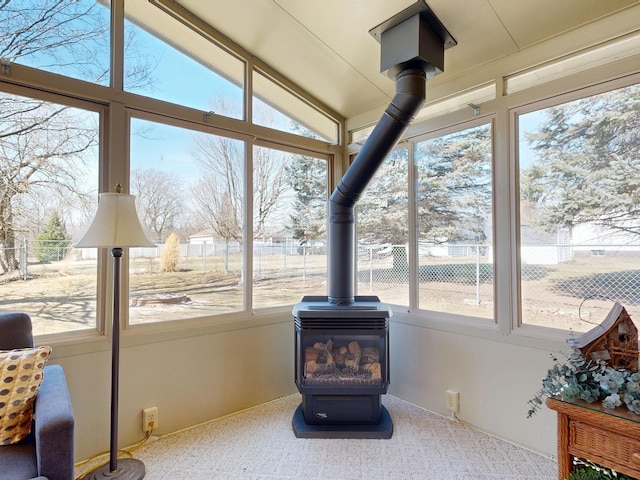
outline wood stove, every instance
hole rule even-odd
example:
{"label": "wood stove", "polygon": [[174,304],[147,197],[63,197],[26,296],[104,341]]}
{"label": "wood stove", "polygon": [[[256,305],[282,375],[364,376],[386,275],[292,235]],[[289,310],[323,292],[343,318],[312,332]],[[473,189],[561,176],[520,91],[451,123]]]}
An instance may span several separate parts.
{"label": "wood stove", "polygon": [[387,392],[389,381],[389,319],[392,311],[375,296],[357,296],[352,304],[338,307],[329,303],[326,296],[306,296],[294,308],[293,313],[295,321],[295,379],[297,387],[302,394],[302,402],[294,416],[294,431],[298,437],[369,438],[390,438],[392,434],[392,424],[388,413],[381,403],[381,395]]}
{"label": "wood stove", "polygon": [[328,246],[328,296],[305,297],[292,309],[295,320],[295,380],[303,401],[294,414],[293,427],[297,437],[350,438],[391,438],[393,428],[391,418],[381,402],[381,395],[386,393],[389,383],[389,319],[392,311],[373,296],[355,296],[355,222],[354,207],[381,164],[394,147],[424,103],[426,80],[444,70],[444,49],[457,44],[424,1],[421,0],[369,31],[381,45],[381,71],[396,79],[396,94],[380,120],[333,192],[329,201]]}

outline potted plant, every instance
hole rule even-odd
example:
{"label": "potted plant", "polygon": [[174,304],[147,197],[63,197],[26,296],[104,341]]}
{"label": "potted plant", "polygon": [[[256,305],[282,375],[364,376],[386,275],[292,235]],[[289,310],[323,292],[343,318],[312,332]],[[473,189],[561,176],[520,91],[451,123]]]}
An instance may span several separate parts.
{"label": "potted plant", "polygon": [[[571,350],[569,354],[563,353],[564,361],[560,362],[560,355],[551,354],[553,365],[542,380],[542,386],[529,402],[528,418],[532,416],[541,408],[546,398],[553,397],[568,401],[582,400],[588,403],[601,402],[602,406],[608,409],[622,408],[623,403],[632,413],[640,414],[640,373],[621,368],[610,367],[604,360],[592,360],[585,358],[570,337],[569,343]],[[574,469],[566,480],[607,480],[611,479],[628,480],[634,480],[632,478],[586,460],[576,459],[574,461]]]}
{"label": "potted plant", "polygon": [[582,400],[588,403],[601,402],[604,408],[613,409],[624,405],[633,413],[640,414],[640,373],[621,368],[615,368],[608,366],[604,360],[590,360],[585,358],[570,339],[571,353],[563,354],[566,359],[561,363],[558,355],[551,354],[553,365],[542,380],[542,385],[540,389],[529,402],[528,418],[534,415],[548,397],[558,397],[566,401]]}

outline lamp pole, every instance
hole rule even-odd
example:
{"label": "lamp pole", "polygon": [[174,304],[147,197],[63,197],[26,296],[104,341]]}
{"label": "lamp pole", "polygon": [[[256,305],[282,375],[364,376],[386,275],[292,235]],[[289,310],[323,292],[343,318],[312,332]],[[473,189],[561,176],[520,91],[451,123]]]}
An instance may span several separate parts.
{"label": "lamp pole", "polygon": [[117,469],[118,443],[118,408],[119,386],[119,360],[120,338],[120,301],[121,279],[121,262],[123,253],[123,249],[119,247],[113,247],[112,252],[114,263],[113,315],[112,326],[112,342],[111,403],[110,456],[110,471],[114,471]]}

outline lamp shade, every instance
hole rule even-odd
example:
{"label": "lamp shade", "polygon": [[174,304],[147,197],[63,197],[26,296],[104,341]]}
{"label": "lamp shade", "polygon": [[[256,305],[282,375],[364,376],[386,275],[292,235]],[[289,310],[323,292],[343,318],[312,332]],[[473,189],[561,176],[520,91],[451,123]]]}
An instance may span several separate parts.
{"label": "lamp shade", "polygon": [[135,196],[121,193],[100,193],[98,209],[92,223],[82,239],[75,246],[79,248],[96,247],[151,247],[155,246],[144,233],[135,209]]}

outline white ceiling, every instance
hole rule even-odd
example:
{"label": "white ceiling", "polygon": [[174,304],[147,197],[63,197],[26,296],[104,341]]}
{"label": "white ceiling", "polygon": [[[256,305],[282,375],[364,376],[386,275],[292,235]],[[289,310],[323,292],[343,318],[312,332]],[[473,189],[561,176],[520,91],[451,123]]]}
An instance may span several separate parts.
{"label": "white ceiling", "polygon": [[[396,91],[392,81],[380,73],[380,44],[368,33],[371,29],[413,4],[415,0],[173,0],[347,118],[354,116],[386,104]],[[459,44],[445,51],[445,73],[439,77],[455,77],[498,59],[515,54],[544,40],[572,30],[628,8],[640,8],[640,0],[428,0],[428,5]]]}

